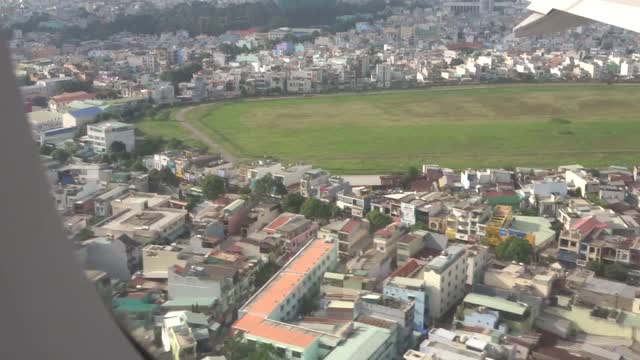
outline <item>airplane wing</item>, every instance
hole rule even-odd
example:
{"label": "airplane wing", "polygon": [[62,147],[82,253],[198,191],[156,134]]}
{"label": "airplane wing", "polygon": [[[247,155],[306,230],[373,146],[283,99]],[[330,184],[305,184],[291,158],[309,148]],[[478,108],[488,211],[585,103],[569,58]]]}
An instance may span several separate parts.
{"label": "airplane wing", "polygon": [[515,35],[519,37],[540,35],[555,32],[563,31],[586,23],[590,21],[596,21],[640,33],[640,0],[532,0],[528,7],[533,13],[514,29]]}

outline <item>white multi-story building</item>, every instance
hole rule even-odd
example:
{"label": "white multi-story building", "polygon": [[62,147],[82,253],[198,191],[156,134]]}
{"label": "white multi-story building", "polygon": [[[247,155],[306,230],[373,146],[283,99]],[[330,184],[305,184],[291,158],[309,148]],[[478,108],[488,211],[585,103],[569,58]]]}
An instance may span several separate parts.
{"label": "white multi-story building", "polygon": [[565,173],[565,180],[569,188],[580,189],[580,195],[585,198],[587,194],[593,193],[597,193],[599,190],[599,181],[591,176],[590,174],[583,170],[567,170]]}
{"label": "white multi-story building", "polygon": [[134,126],[130,124],[114,121],[108,121],[88,126],[87,129],[87,137],[93,148],[98,152],[105,152],[110,150],[113,143],[117,141],[122,142],[125,146],[128,152],[135,150],[135,139]]}
{"label": "white multi-story building", "polygon": [[424,275],[424,281],[429,290],[429,318],[434,321],[438,319],[459,302],[463,298],[465,291],[465,284],[467,279],[466,248],[460,245],[455,245],[448,248],[439,256],[429,262],[425,268]]}
{"label": "white multi-story building", "polygon": [[478,245],[472,245],[467,248],[467,270],[466,285],[471,286],[482,282],[484,272],[486,271],[488,265],[489,255],[488,249],[486,246]]}

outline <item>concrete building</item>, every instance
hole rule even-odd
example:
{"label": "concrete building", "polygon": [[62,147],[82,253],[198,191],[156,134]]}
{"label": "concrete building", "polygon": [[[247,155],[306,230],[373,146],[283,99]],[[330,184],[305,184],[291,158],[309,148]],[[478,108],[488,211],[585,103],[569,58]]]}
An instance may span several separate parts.
{"label": "concrete building", "polygon": [[455,245],[448,248],[439,256],[429,262],[425,268],[424,275],[424,280],[426,285],[429,290],[429,312],[431,321],[435,321],[443,315],[460,301],[464,295],[467,276],[466,251],[465,247],[460,245]]}
{"label": "concrete building", "polygon": [[599,190],[599,181],[592,176],[584,170],[567,170],[565,173],[565,180],[570,189],[574,189],[578,192],[578,188],[582,197],[585,197],[590,194],[597,194]]}
{"label": "concrete building", "polygon": [[427,287],[422,279],[418,279],[402,277],[392,277],[384,282],[383,292],[384,296],[390,298],[406,302],[415,301],[414,312],[414,325],[413,329],[417,331],[423,332],[428,328],[429,322],[429,295]]}
{"label": "concrete building", "polygon": [[476,199],[468,200],[453,205],[446,221],[446,235],[451,240],[458,240],[472,242],[478,242],[484,235],[482,224],[486,222],[489,218],[491,213],[491,207],[480,203],[480,198]]}
{"label": "concrete building", "polygon": [[483,275],[488,266],[489,258],[489,254],[488,247],[476,244],[467,247],[467,262],[466,285],[472,287],[476,284],[483,282]]}
{"label": "concrete building", "polygon": [[124,144],[127,152],[135,151],[135,128],[133,125],[115,121],[109,121],[91,125],[87,127],[87,139],[96,152],[109,152],[113,143],[117,141]]}
{"label": "concrete building", "polygon": [[324,359],[329,360],[356,359],[356,358],[372,360],[381,360],[393,358],[395,348],[391,345],[395,342],[394,338],[395,334],[389,329],[382,327],[359,322],[353,322],[353,335],[330,352]]}
{"label": "concrete building", "polygon": [[63,115],[62,119],[63,123],[63,127],[69,128],[75,127],[79,129],[84,125],[88,124],[92,122],[96,119],[97,115],[103,112],[102,108],[98,106],[92,106],[79,109],[72,109],[65,113]]}
{"label": "concrete building", "polygon": [[304,296],[319,288],[324,272],[331,270],[338,262],[338,249],[336,241],[326,240],[313,240],[297,253],[278,273],[241,307],[238,314],[239,318],[233,325],[233,330],[242,332],[246,340],[275,345],[282,356],[288,359],[319,359],[325,356],[338,345],[340,339],[326,333],[285,323],[285,321],[297,318],[300,304]]}
{"label": "concrete building", "polygon": [[98,236],[117,236],[124,234],[137,241],[145,243],[156,239],[163,238],[174,240],[184,231],[185,220],[187,215],[187,210],[164,208],[149,208],[142,210],[128,210],[109,218],[93,227],[94,233]]}
{"label": "concrete building", "polygon": [[94,201],[94,215],[101,217],[108,217],[113,214],[111,204],[112,201],[120,197],[129,191],[128,186],[120,185],[96,197]]}
{"label": "concrete building", "polygon": [[151,100],[156,104],[173,104],[176,100],[175,93],[175,89],[173,85],[169,82],[159,82],[154,84],[150,87],[150,91],[149,95]]}
{"label": "concrete building", "polygon": [[357,217],[364,217],[369,211],[371,207],[371,200],[368,189],[361,187],[351,188],[352,192],[342,191],[337,194],[336,201],[336,206],[341,209],[345,213]]}
{"label": "concrete building", "polygon": [[131,210],[143,210],[149,208],[161,208],[168,207],[171,197],[168,195],[161,195],[153,193],[133,192],[127,192],[127,193],[111,201],[110,206],[112,214],[117,214],[128,209]]}
{"label": "concrete building", "polygon": [[40,132],[63,127],[63,119],[62,121],[63,114],[57,112],[53,112],[46,110],[40,110],[27,113],[27,119],[33,131]]}

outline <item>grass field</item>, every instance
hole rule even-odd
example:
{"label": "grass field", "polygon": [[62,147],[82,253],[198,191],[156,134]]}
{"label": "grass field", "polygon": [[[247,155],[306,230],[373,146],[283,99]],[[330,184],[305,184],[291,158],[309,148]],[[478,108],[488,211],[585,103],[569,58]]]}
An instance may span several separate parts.
{"label": "grass field", "polygon": [[202,143],[197,140],[192,138],[190,134],[182,128],[182,127],[175,119],[176,110],[162,110],[154,116],[146,117],[140,121],[136,122],[135,125],[142,135],[147,135],[160,136],[167,140],[173,138],[181,140],[187,145],[193,147],[202,146]]}
{"label": "grass field", "polygon": [[339,173],[375,173],[404,170],[407,166],[431,163],[454,168],[494,166],[555,166],[574,162],[590,166],[637,163],[640,155],[640,86],[583,85],[579,86],[514,86],[504,87],[431,89],[350,95],[323,96],[270,100],[249,100],[216,104],[188,112],[188,120],[240,158],[275,157],[285,161],[303,161]]}

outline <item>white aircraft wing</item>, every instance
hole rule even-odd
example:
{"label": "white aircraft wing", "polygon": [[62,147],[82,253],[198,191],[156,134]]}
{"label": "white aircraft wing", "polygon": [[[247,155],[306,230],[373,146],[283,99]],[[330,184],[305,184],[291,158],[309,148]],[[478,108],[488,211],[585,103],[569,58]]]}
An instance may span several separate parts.
{"label": "white aircraft wing", "polygon": [[640,33],[640,0],[532,0],[528,7],[533,13],[514,29],[515,35],[521,37],[538,35],[561,31],[592,21],[601,22],[625,29]]}

